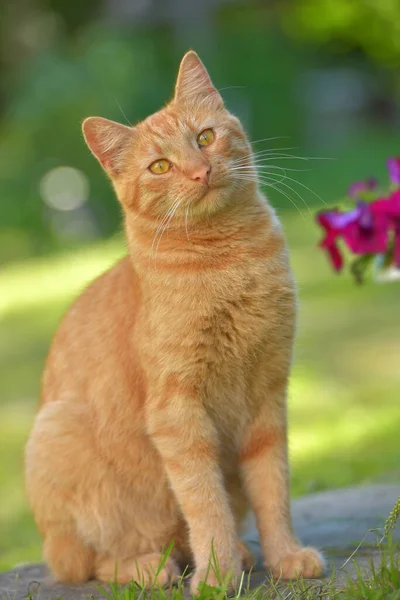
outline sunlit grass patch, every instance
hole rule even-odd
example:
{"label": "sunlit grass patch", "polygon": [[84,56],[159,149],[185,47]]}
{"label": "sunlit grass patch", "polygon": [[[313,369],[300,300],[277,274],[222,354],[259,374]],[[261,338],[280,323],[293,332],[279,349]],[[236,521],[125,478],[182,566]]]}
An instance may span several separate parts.
{"label": "sunlit grass patch", "polygon": [[32,307],[51,303],[77,293],[92,279],[107,269],[120,257],[124,254],[124,244],[121,237],[117,238],[66,254],[48,257],[15,264],[2,269],[0,276],[0,316],[10,313],[27,310]]}

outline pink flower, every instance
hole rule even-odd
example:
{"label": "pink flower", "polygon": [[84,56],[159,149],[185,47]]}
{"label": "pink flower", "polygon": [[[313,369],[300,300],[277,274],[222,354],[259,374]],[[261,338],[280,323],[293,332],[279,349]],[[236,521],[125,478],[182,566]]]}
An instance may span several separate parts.
{"label": "pink flower", "polygon": [[370,179],[355,182],[349,186],[348,191],[349,196],[355,199],[359,199],[362,194],[369,191],[373,190],[377,185],[377,180],[373,178],[368,178]]}
{"label": "pink flower", "polygon": [[389,172],[390,180],[396,185],[400,185],[400,157],[396,157],[398,158],[389,158],[387,162],[387,164]]}
{"label": "pink flower", "polygon": [[392,193],[390,197],[373,202],[371,206],[377,215],[386,215],[389,221],[389,228],[393,230],[394,234],[394,259],[396,266],[400,268],[400,189]]}
{"label": "pink flower", "polygon": [[381,253],[385,251],[387,243],[389,220],[388,216],[382,212],[375,213],[373,210],[373,204],[359,203],[358,208],[359,210],[357,218],[345,226],[342,231],[342,236],[349,249],[355,254],[370,254]]}
{"label": "pink flower", "polygon": [[394,261],[397,267],[400,269],[400,219],[395,226],[394,248],[393,255]]}
{"label": "pink flower", "polygon": [[358,217],[359,210],[357,209],[348,213],[341,213],[338,209],[334,209],[331,211],[321,211],[317,216],[317,220],[325,230],[326,234],[324,239],[320,242],[320,246],[326,249],[329,255],[333,267],[336,271],[340,271],[343,266],[343,259],[339,249],[336,243],[337,238],[341,235],[344,228],[349,224],[355,221]]}
{"label": "pink flower", "polygon": [[326,249],[330,258],[333,267],[336,271],[340,271],[343,266],[343,258],[337,245],[333,239],[328,234],[325,238],[320,244],[320,246]]}
{"label": "pink flower", "polygon": [[[370,179],[363,182],[355,182],[349,189],[349,194],[358,201],[357,206],[352,210],[345,213],[336,209],[320,212],[316,218],[325,231],[325,236],[319,245],[327,251],[333,267],[337,272],[343,268],[343,259],[338,244],[338,239],[341,237],[352,253],[362,256],[355,264],[354,273],[362,279],[362,271],[375,254],[392,253],[392,246],[391,242],[393,239],[393,258],[395,263],[400,269],[400,187],[385,198],[380,198],[368,203],[359,199],[361,194],[374,188],[376,184],[375,180]],[[400,158],[388,160],[389,169],[392,181],[400,186]]]}

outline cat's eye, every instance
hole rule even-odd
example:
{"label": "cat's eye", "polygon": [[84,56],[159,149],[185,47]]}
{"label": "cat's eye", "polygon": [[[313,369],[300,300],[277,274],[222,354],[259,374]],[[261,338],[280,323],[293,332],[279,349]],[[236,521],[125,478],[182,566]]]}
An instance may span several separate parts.
{"label": "cat's eye", "polygon": [[210,144],[211,144],[214,139],[214,134],[213,130],[210,128],[202,131],[197,137],[197,141],[200,146],[206,146]]}
{"label": "cat's eye", "polygon": [[167,172],[170,168],[171,165],[167,159],[161,159],[154,161],[149,167],[149,169],[152,173],[157,174],[163,174]]}

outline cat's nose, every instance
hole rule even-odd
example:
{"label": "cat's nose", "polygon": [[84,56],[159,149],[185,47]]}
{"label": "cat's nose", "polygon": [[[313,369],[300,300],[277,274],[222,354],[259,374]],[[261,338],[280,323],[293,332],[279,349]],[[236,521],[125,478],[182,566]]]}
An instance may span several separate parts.
{"label": "cat's nose", "polygon": [[209,178],[211,170],[211,166],[207,165],[202,165],[198,167],[197,167],[192,171],[191,176],[192,179],[201,183],[206,184],[208,185],[209,181]]}

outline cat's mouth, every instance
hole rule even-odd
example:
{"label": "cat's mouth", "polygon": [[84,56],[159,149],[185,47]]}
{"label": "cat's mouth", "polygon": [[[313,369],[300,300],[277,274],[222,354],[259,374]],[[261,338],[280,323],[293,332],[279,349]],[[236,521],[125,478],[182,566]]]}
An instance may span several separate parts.
{"label": "cat's mouth", "polygon": [[221,190],[222,187],[225,187],[221,184],[206,184],[203,189],[201,195],[200,195],[194,200],[193,204],[198,204],[205,199],[207,199],[208,200],[210,196],[214,193],[218,193],[218,190]]}

